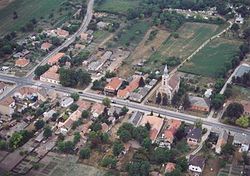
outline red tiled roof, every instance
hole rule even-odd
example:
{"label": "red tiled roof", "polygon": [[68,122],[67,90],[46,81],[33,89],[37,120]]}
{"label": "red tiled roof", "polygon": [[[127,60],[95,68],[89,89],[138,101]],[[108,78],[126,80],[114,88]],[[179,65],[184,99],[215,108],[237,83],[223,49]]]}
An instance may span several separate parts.
{"label": "red tiled roof", "polygon": [[241,101],[241,105],[242,104],[244,108],[244,112],[249,113],[250,113],[250,101]]}
{"label": "red tiled roof", "polygon": [[178,85],[180,81],[180,80],[179,76],[175,74],[175,75],[172,76],[169,80],[169,86],[173,89],[175,89]]}
{"label": "red tiled roof", "polygon": [[176,164],[174,163],[168,162],[165,167],[165,171],[166,173],[170,173],[175,170],[175,168]]}
{"label": "red tiled roof", "polygon": [[6,87],[5,83],[1,82],[0,83],[0,89],[4,89]]}
{"label": "red tiled roof", "polygon": [[20,58],[15,61],[15,66],[22,67],[23,67],[27,66],[30,62],[28,59],[24,58]]}
{"label": "red tiled roof", "polygon": [[141,78],[142,77],[136,77],[128,84],[130,85],[126,86],[126,88],[122,90],[118,90],[117,96],[118,95],[120,97],[126,97],[128,93],[131,93],[132,92],[139,87],[139,82]]}
{"label": "red tiled roof", "polygon": [[87,110],[91,107],[91,103],[87,101],[81,100],[79,100],[75,103],[78,105],[78,109],[81,111]]}
{"label": "red tiled roof", "polygon": [[119,78],[117,77],[113,77],[115,78],[112,78],[110,82],[105,86],[105,89],[109,89],[116,90],[121,86],[122,82],[123,81]]}
{"label": "red tiled roof", "polygon": [[65,53],[57,53],[57,54],[53,56],[48,60],[48,64],[52,65],[58,63],[61,58],[65,56]]}
{"label": "red tiled roof", "polygon": [[0,104],[4,106],[8,106],[14,102],[16,101],[11,97],[7,97],[3,99],[0,101]]}
{"label": "red tiled roof", "polygon": [[47,42],[46,42],[41,45],[41,49],[43,49],[47,50],[52,47],[52,44]]}

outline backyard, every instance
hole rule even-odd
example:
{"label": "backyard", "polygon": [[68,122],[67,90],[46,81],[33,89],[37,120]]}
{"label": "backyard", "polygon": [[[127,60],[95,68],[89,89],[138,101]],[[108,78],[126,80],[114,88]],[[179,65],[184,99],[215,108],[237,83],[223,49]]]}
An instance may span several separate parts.
{"label": "backyard", "polygon": [[235,57],[233,56],[237,53],[240,42],[221,38],[217,38],[209,43],[209,44],[202,49],[195,55],[192,57],[190,61],[186,62],[182,68],[180,68],[180,71],[204,76],[213,77],[218,77],[223,69],[225,69],[225,64],[227,63],[231,63],[231,60]]}

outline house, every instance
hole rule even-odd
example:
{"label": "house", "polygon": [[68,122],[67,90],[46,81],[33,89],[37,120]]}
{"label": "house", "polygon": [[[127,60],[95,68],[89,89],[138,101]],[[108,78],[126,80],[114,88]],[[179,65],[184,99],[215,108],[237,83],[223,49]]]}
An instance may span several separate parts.
{"label": "house", "polygon": [[103,29],[108,28],[106,27],[110,24],[108,23],[106,23],[102,21],[101,21],[97,23],[97,28],[99,29]]}
{"label": "house", "polygon": [[236,18],[235,19],[235,23],[239,24],[243,24],[244,22],[244,18],[240,15],[242,14],[238,14]]}
{"label": "house", "polygon": [[60,83],[60,75],[57,73],[59,68],[59,67],[55,65],[50,68],[50,69],[40,76],[40,81],[51,83],[59,85]]}
{"label": "house", "polygon": [[59,122],[58,127],[60,128],[60,132],[65,135],[66,135],[68,131],[72,128],[73,123],[79,119],[80,119],[82,112],[78,110],[77,110],[73,112],[64,123]]}
{"label": "house", "polygon": [[109,127],[106,123],[102,123],[101,126],[101,130],[103,133],[107,133],[109,131]]}
{"label": "house", "polygon": [[242,106],[243,104],[244,110],[244,115],[250,116],[250,101],[243,101],[245,100],[241,101]]}
{"label": "house", "polygon": [[123,82],[122,79],[118,78],[119,77],[115,77],[113,78],[112,78],[110,82],[105,86],[104,91],[105,94],[116,94],[116,93],[121,86]]}
{"label": "house", "polygon": [[10,116],[14,113],[15,105],[15,100],[11,97],[7,97],[1,100],[0,101],[0,112],[1,114]]}
{"label": "house", "polygon": [[78,106],[78,110],[82,111],[89,110],[91,106],[91,102],[87,101],[86,101],[79,99],[76,103]]}
{"label": "house", "polygon": [[141,120],[139,124],[139,125],[144,126],[148,123],[149,123],[151,127],[150,130],[149,135],[152,142],[154,143],[157,138],[158,135],[163,125],[164,121],[163,119],[155,116],[144,116]]}
{"label": "house", "polygon": [[54,44],[52,44],[48,42],[44,42],[41,46],[41,50],[43,50],[47,52],[48,52],[53,45]]}
{"label": "house", "polygon": [[213,89],[212,91],[212,89],[207,89],[205,93],[204,94],[205,98],[210,98],[212,94]]}
{"label": "house", "polygon": [[7,87],[5,83],[1,82],[0,83],[0,94],[1,94],[5,91],[6,87]]}
{"label": "house", "polygon": [[187,143],[191,146],[197,145],[201,140],[202,134],[202,129],[200,128],[193,128],[187,135]]}
{"label": "house", "polygon": [[121,153],[124,155],[126,155],[129,151],[131,147],[131,145],[128,141],[127,143],[124,143],[123,147],[124,145],[124,149]]}
{"label": "house", "polygon": [[173,95],[177,92],[178,92],[180,84],[180,78],[178,74],[174,74],[174,75],[170,77],[168,71],[168,66],[166,65],[164,69],[164,71],[162,77],[162,81],[161,86],[157,94],[156,94],[157,96],[159,92],[162,96],[167,95],[168,99],[169,100],[171,101],[173,97]]}
{"label": "house", "polygon": [[191,155],[189,159],[189,170],[195,173],[195,175],[201,175],[201,174],[203,171],[205,164],[205,158],[204,158],[201,156],[199,156]]}
{"label": "house", "polygon": [[122,108],[113,106],[110,108],[109,107],[108,114],[109,116],[113,116],[115,112],[116,113],[119,115],[122,111]]}
{"label": "house", "polygon": [[135,111],[131,117],[130,116],[129,123],[130,123],[137,127],[140,121],[143,117],[144,113],[143,113],[139,111]]}
{"label": "house", "polygon": [[170,173],[174,171],[176,167],[176,164],[171,162],[167,162],[169,163],[166,163],[165,168],[165,173]]}
{"label": "house", "polygon": [[140,103],[140,101],[141,103],[143,99],[148,93],[151,89],[151,87],[147,85],[143,87],[139,87],[138,90],[138,92],[133,92],[129,94],[129,100]]}
{"label": "house", "polygon": [[87,136],[87,134],[91,131],[90,126],[92,125],[93,121],[91,120],[86,123],[82,125],[82,129],[80,133],[83,138]]}
{"label": "house", "polygon": [[69,32],[60,28],[56,28],[58,29],[54,30],[55,33],[58,37],[63,38],[67,38],[69,36]]}
{"label": "house", "polygon": [[247,135],[243,133],[236,133],[234,136],[233,144],[240,147],[239,152],[247,152],[249,150],[250,140],[250,136]]}
{"label": "house", "polygon": [[65,56],[65,53],[60,53],[62,52],[58,53],[55,55],[49,58],[49,60],[47,62],[48,64],[52,66],[52,65],[57,64],[58,64],[60,59]]}
{"label": "house", "polygon": [[235,78],[240,77],[242,77],[244,74],[249,72],[250,70],[250,65],[245,63],[244,63],[242,64],[241,64],[235,74]]}
{"label": "house", "polygon": [[131,82],[130,82],[128,86],[126,86],[126,88],[122,90],[118,90],[117,97],[122,99],[126,99],[128,98],[130,93],[137,89],[139,86],[140,79],[143,77],[139,76],[135,76]]}
{"label": "house", "polygon": [[15,66],[18,67],[23,68],[27,66],[30,62],[29,60],[23,57],[24,58],[20,58],[15,61]]}
{"label": "house", "polygon": [[46,122],[53,117],[53,113],[54,114],[57,112],[53,109],[49,110],[51,111],[45,112],[43,114],[44,118],[42,119]]}
{"label": "house", "polygon": [[92,115],[93,113],[93,117],[97,118],[98,116],[102,114],[105,108],[105,106],[104,105],[99,103],[96,103],[92,106],[91,111]]}
{"label": "house", "polygon": [[20,99],[26,99],[26,98],[30,100],[35,99],[33,98],[38,97],[38,90],[37,88],[29,87],[21,87],[21,88],[17,90],[14,94],[14,97]]}
{"label": "house", "polygon": [[165,130],[164,135],[165,136],[163,136],[168,148],[170,149],[175,137],[175,135],[177,131],[180,127],[182,123],[180,120],[172,119],[170,120],[169,120],[168,124],[168,128]]}
{"label": "house", "polygon": [[72,103],[73,105],[74,99],[70,97],[66,97],[62,98],[62,99],[60,103],[61,106],[65,108],[69,107]]}
{"label": "house", "polygon": [[216,144],[215,148],[215,152],[218,154],[220,154],[223,146],[227,143],[228,138],[228,134],[226,130],[223,130],[219,135],[219,137]]}
{"label": "house", "polygon": [[190,110],[199,111],[205,112],[209,112],[210,108],[210,104],[209,100],[204,98],[193,96],[189,96],[189,100],[191,105],[190,108]]}

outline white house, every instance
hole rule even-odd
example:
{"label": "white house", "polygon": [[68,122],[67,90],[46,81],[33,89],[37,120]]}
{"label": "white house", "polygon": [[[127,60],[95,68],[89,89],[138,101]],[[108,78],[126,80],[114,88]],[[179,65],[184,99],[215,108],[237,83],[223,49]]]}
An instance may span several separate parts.
{"label": "white house", "polygon": [[250,140],[250,136],[247,135],[243,133],[242,134],[240,133],[236,133],[234,136],[233,144],[240,147],[239,152],[247,152],[249,150]]}
{"label": "white house", "polygon": [[72,103],[73,105],[74,99],[70,97],[65,97],[61,100],[60,105],[65,108],[66,108],[70,106]]}
{"label": "white house", "polygon": [[202,172],[205,165],[205,159],[201,156],[199,156],[191,155],[189,159],[189,170],[195,173],[195,175],[200,175]]}

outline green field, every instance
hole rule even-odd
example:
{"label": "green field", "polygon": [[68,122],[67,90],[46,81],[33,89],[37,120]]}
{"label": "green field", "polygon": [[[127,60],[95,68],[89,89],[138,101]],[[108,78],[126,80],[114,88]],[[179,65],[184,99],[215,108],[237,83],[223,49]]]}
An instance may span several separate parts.
{"label": "green field", "polygon": [[161,55],[169,57],[173,56],[181,58],[181,60],[183,60],[193,53],[198,47],[212,36],[222,29],[218,26],[219,25],[200,23],[185,23],[179,30],[178,28],[177,34],[180,36],[177,38],[171,37],[166,40],[164,44],[160,49],[159,51]]}
{"label": "green field", "polygon": [[116,44],[116,46],[118,42],[118,44],[124,46],[133,46],[135,47],[142,39],[149,28],[150,26],[147,22],[143,21],[139,20],[141,21],[133,21],[133,23],[128,25],[128,26],[123,29],[117,36]]}
{"label": "green field", "polygon": [[240,42],[225,39],[219,38],[216,39],[212,41],[197,53],[197,54],[193,56],[189,62],[185,63],[183,67],[179,70],[185,72],[204,76],[215,77],[219,76],[219,73],[221,73],[221,70],[225,69],[225,64],[227,63],[231,63],[231,60],[235,57],[233,56],[237,53]]}
{"label": "green field", "polygon": [[126,14],[128,10],[128,9],[132,9],[138,7],[139,3],[142,0],[105,0],[104,2],[98,5],[96,5],[95,9],[98,11],[106,12],[110,13],[121,14]]}
{"label": "green field", "polygon": [[[54,16],[62,17],[63,15],[58,12],[61,6],[65,1],[66,0],[17,0],[13,2],[8,6],[1,10],[0,11],[0,35],[6,34],[7,32],[14,31],[18,30],[32,19],[34,18],[38,21],[39,21],[41,17],[45,19],[48,18],[51,13],[54,12]],[[17,11],[18,18],[14,20],[13,19],[13,13]]]}

